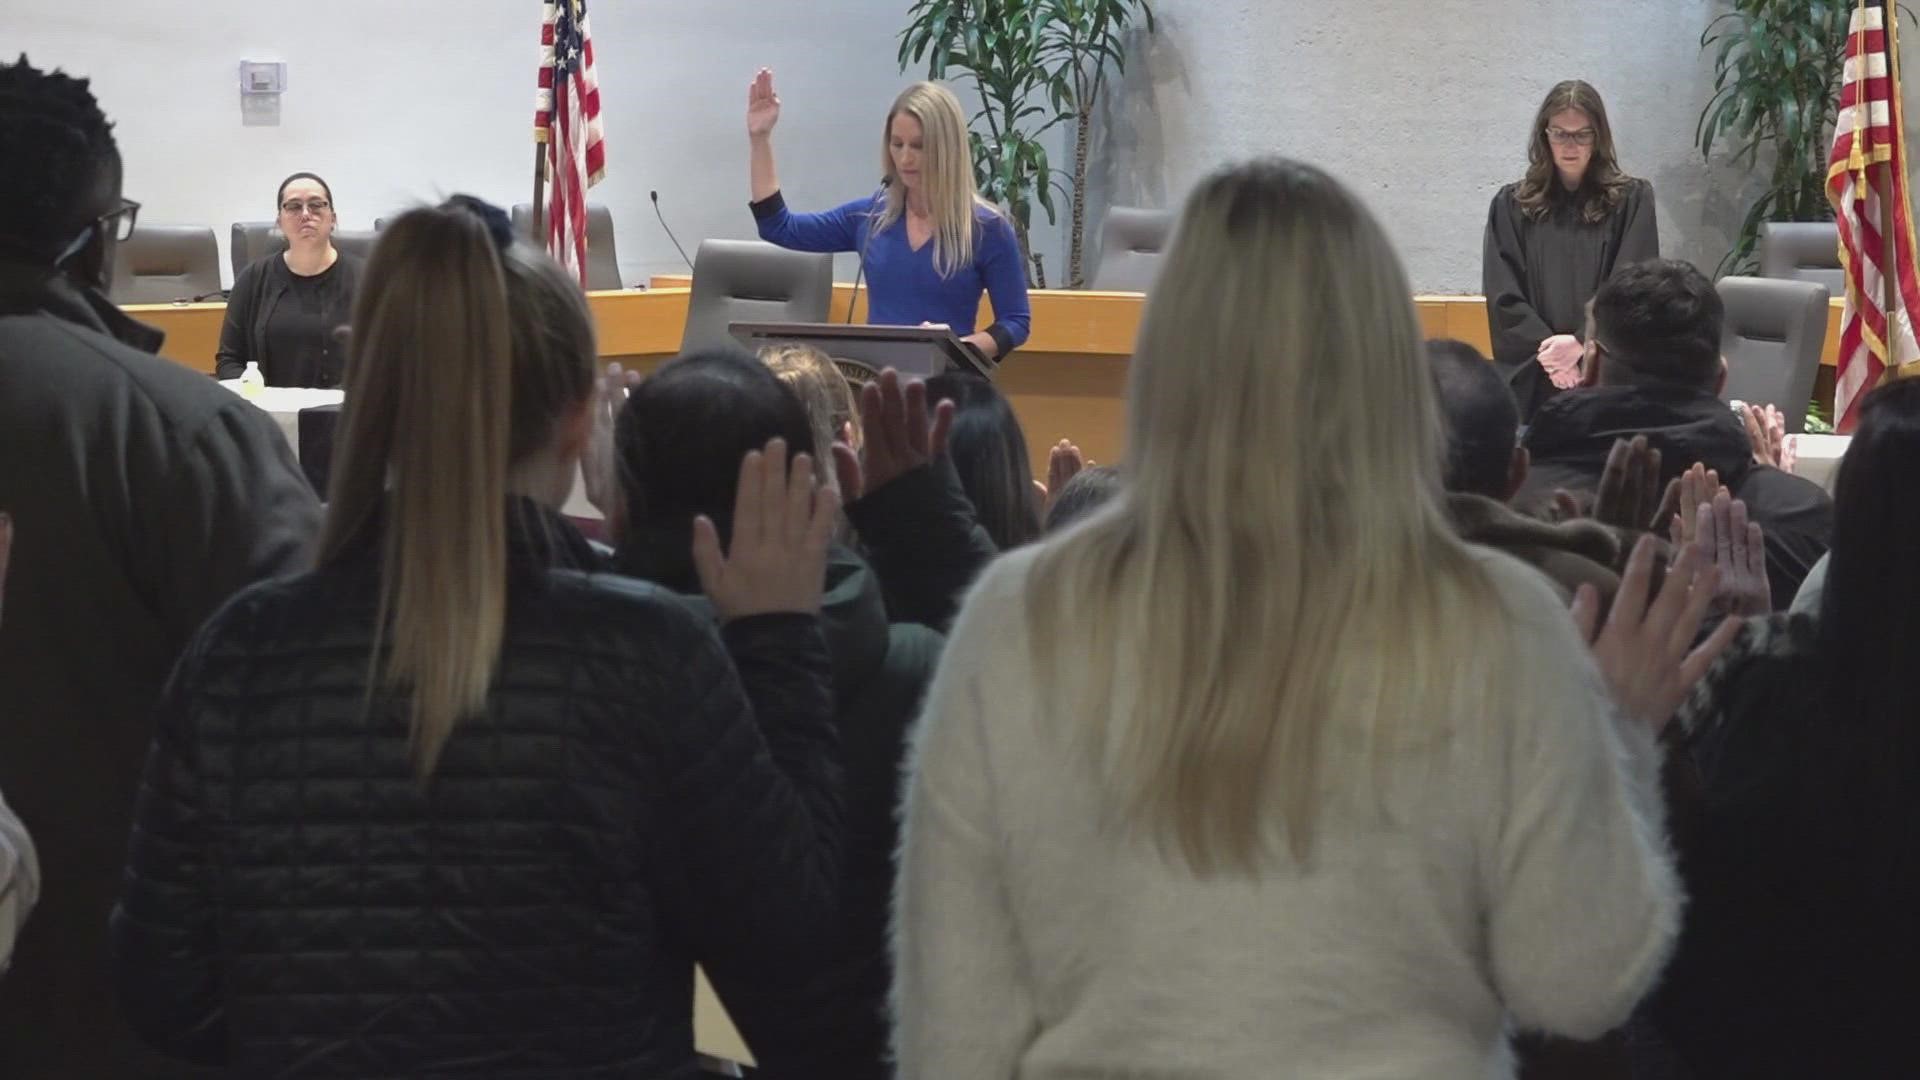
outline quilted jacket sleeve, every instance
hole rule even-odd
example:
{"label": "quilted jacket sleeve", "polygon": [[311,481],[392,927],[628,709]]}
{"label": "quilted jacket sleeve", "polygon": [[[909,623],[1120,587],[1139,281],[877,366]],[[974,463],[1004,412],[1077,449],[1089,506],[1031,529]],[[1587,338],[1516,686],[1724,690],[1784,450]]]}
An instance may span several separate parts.
{"label": "quilted jacket sleeve", "polygon": [[737,979],[778,980],[802,974],[835,910],[842,844],[842,790],[828,655],[816,617],[781,613],[736,620],[723,628],[724,648],[708,634],[685,663],[685,688],[666,808],[665,834],[674,838],[685,889],[681,915],[693,957],[707,967],[718,986]]}
{"label": "quilted jacket sleeve", "polygon": [[206,816],[189,710],[204,646],[220,621],[216,619],[181,660],[162,696],[155,723],[155,734],[138,797],[122,896],[110,919],[116,984],[123,1014],[141,1037],[168,1054],[211,1065],[224,1064],[227,1041],[220,989]]}

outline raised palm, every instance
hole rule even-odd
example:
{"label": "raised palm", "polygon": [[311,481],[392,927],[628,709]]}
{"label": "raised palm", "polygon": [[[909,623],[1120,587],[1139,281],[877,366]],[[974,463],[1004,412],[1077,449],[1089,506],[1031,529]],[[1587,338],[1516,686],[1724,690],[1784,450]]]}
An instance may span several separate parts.
{"label": "raised palm", "polygon": [[772,71],[763,67],[749,87],[747,114],[747,127],[750,138],[763,138],[769,136],[778,122],[780,111],[780,101],[774,89]]}

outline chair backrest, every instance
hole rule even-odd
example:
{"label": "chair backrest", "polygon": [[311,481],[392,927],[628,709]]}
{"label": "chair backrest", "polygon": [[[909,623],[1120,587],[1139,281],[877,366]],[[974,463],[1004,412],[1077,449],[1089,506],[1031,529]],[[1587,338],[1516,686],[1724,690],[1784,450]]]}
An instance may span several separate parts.
{"label": "chair backrest", "polygon": [[[590,290],[611,290],[625,288],[619,271],[614,227],[610,212],[605,206],[589,203],[587,209],[587,231],[588,259],[586,288]],[[533,208],[531,203],[514,204],[511,213],[514,230],[537,246],[544,248],[544,239],[533,235]]]}
{"label": "chair backrest", "polygon": [[[268,255],[283,252],[287,247],[286,239],[276,224],[269,222],[237,222],[232,224],[231,245],[231,259],[235,277],[247,266]],[[369,256],[378,234],[376,231],[336,229],[332,236],[333,245],[339,251],[355,255],[364,260]]]}
{"label": "chair backrest", "polygon": [[1174,221],[1173,213],[1165,210],[1115,206],[1108,209],[1103,226],[1100,259],[1090,284],[1092,289],[1118,291],[1147,291],[1158,271],[1161,255]]}
{"label": "chair backrest", "polygon": [[235,279],[248,266],[269,255],[284,251],[286,247],[285,237],[274,222],[236,222],[231,225],[230,259]]}
{"label": "chair backrest", "polygon": [[1844,273],[1839,259],[1837,226],[1832,222],[1766,222],[1761,225],[1759,237],[1760,277],[1804,281],[1823,285],[1831,296],[1842,295],[1844,288]]}
{"label": "chair backrest", "polygon": [[332,243],[336,250],[345,253],[352,254],[364,260],[370,256],[375,242],[378,238],[378,231],[336,229],[332,236]]}
{"label": "chair backrest", "polygon": [[1789,433],[1802,433],[1825,337],[1829,293],[1823,285],[1805,281],[1729,276],[1716,284],[1725,308],[1721,348],[1729,369],[1723,398],[1776,406],[1784,413]]}
{"label": "chair backrest", "polygon": [[696,250],[689,307],[681,344],[682,351],[735,342],[728,328],[734,322],[827,322],[832,301],[832,255],[792,251],[759,241],[707,239]]}
{"label": "chair backrest", "polygon": [[110,295],[119,303],[168,303],[219,292],[221,285],[217,239],[212,228],[204,226],[138,224],[129,238],[116,246]]}

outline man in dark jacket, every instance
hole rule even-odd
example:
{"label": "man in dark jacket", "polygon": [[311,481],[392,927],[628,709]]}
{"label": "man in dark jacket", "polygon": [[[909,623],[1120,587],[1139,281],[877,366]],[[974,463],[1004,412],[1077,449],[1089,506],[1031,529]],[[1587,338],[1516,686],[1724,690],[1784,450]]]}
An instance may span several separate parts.
{"label": "man in dark jacket", "polygon": [[1764,530],[1769,578],[1775,605],[1784,609],[1829,543],[1833,517],[1831,500],[1817,484],[1756,461],[1744,422],[1719,397],[1727,368],[1719,350],[1724,308],[1712,283],[1689,263],[1656,259],[1618,270],[1595,296],[1590,307],[1582,387],[1543,404],[1523,438],[1533,466],[1519,497],[1523,501],[1559,490],[1594,492],[1615,440],[1641,434],[1661,453],[1661,482],[1665,483],[1699,462],[1714,470]]}
{"label": "man in dark jacket", "polygon": [[34,833],[44,873],[43,902],[0,990],[0,1077],[163,1077],[170,1069],[137,1042],[114,1005],[106,947],[107,918],[120,884],[134,797],[150,740],[150,717],[161,683],[192,633],[232,592],[257,579],[300,568],[319,519],[318,504],[271,419],[211,380],[155,355],[161,335],[121,314],[104,296],[117,231],[128,227],[138,206],[121,197],[121,162],[107,123],[83,80],[35,70],[23,60],[0,68],[0,505],[16,526],[4,620],[0,625],[0,789]]}
{"label": "man in dark jacket", "polygon": [[1518,490],[1524,487],[1531,470],[1528,452],[1518,444],[1521,417],[1513,393],[1493,365],[1471,345],[1450,338],[1427,341],[1426,350],[1447,432],[1447,452],[1443,474],[1447,512],[1461,538],[1505,552],[1542,571],[1569,602],[1581,584],[1592,584],[1608,601],[1617,590],[1625,552],[1632,545],[1606,525],[1584,517],[1556,523],[1518,512],[1508,504]]}

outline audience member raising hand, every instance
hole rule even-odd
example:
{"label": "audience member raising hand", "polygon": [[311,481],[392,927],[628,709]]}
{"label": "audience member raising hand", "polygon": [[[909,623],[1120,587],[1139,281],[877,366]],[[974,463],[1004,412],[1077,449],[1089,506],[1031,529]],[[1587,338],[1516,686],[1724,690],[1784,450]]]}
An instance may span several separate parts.
{"label": "audience member raising hand", "polygon": [[1735,616],[1761,616],[1773,611],[1771,585],[1766,570],[1763,528],[1760,524],[1749,520],[1745,501],[1734,499],[1723,487],[1710,500],[1695,507],[1692,545],[1700,552],[1701,559],[1711,562],[1718,572],[1718,589],[1714,609]]}
{"label": "audience member raising hand", "polygon": [[896,370],[889,368],[861,389],[859,403],[863,437],[858,451],[838,441],[833,450],[843,496],[849,504],[889,484],[911,470],[925,466],[946,453],[955,413],[954,403],[948,399],[930,407],[926,382],[916,379],[903,382]]}
{"label": "audience member raising hand", "polygon": [[932,402],[932,390],[920,380],[903,380],[890,368],[863,388],[859,401],[864,435],[858,453],[840,443],[834,449],[849,519],[883,586],[888,613],[895,621],[919,623],[942,631],[949,625],[968,586],[1000,549],[983,525],[948,452],[956,413],[953,401]]}
{"label": "audience member raising hand", "polygon": [[[968,594],[917,730],[904,816],[895,934],[897,1059],[902,1080],[967,1076],[1152,1074],[1267,1075],[1276,1067],[1331,1077],[1393,1070],[1483,1076],[1511,1069],[1505,1034],[1513,1026],[1590,1039],[1623,1021],[1657,976],[1681,903],[1660,831],[1651,725],[1621,723],[1567,609],[1534,569],[1457,537],[1436,491],[1439,414],[1404,271],[1377,220],[1327,173],[1293,161],[1265,160],[1220,170],[1197,184],[1174,230],[1160,279],[1182,285],[1149,294],[1131,367],[1124,496],[1067,533],[998,558]],[[1603,642],[1610,655],[1665,665],[1687,602],[1645,603],[1649,555]],[[1661,713],[1688,672],[1624,685],[1638,715]],[[1243,297],[1236,319],[1220,318],[1219,295]]]}
{"label": "audience member raising hand", "polygon": [[599,556],[559,513],[595,424],[597,365],[590,313],[577,281],[515,236],[505,211],[461,196],[404,214],[383,232],[360,292],[328,515],[316,569],[251,588],[202,628],[163,695],[112,934],[122,1000],[143,1036],[175,1055],[241,1075],[280,1075],[322,1058],[336,1075],[693,1073],[695,1055],[686,1018],[694,964],[739,983],[787,981],[818,957],[837,913],[845,822],[830,662],[817,616],[833,497],[815,492],[806,458],[788,474],[783,446],[724,463],[747,480],[737,505],[744,528],[724,553],[711,529],[679,532],[683,562],[697,557],[727,623],[718,628],[665,590],[602,572]]}
{"label": "audience member raising hand", "polygon": [[741,463],[730,539],[724,550],[714,520],[701,514],[693,522],[693,556],[703,590],[723,621],[779,612],[819,612],[826,552],[838,510],[838,499],[831,490],[815,485],[812,455],[797,453],[789,470],[786,442],[776,437],[761,451],[750,452]]}
{"label": "audience member raising hand", "polygon": [[1649,536],[1638,541],[1604,623],[1599,619],[1599,595],[1591,586],[1581,587],[1571,611],[1583,637],[1588,641],[1621,711],[1660,734],[1688,692],[1739,631],[1739,621],[1728,618],[1705,642],[1695,645],[1700,626],[1714,598],[1720,572],[1696,547],[1684,547],[1655,590],[1651,584],[1655,571],[1657,541]]}
{"label": "audience member raising hand", "polygon": [[1041,489],[1043,496],[1042,522],[1050,516],[1056,500],[1073,478],[1092,464],[1084,455],[1079,447],[1066,439],[1062,439],[1049,449],[1048,477]]}
{"label": "audience member raising hand", "polygon": [[1791,473],[1796,462],[1796,448],[1794,438],[1786,432],[1786,417],[1773,405],[1739,404],[1738,408],[1753,446],[1754,459],[1758,464],[1769,465]]}

